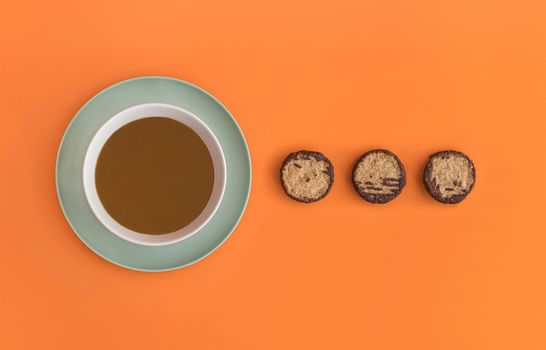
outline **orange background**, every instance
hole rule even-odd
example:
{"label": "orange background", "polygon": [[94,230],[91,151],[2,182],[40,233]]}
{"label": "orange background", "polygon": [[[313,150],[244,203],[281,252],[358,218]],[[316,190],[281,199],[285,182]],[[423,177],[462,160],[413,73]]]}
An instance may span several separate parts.
{"label": "orange background", "polygon": [[[209,349],[546,349],[546,227],[545,223],[546,137],[546,4],[543,0],[385,1],[168,1],[12,1],[3,4],[0,14],[0,162],[0,267],[0,349],[98,349],[102,348]],[[65,127],[82,104],[100,90],[117,81],[141,75],[166,75],[188,80],[210,91],[232,111],[245,133],[253,160],[253,187],[246,215],[230,239],[210,257],[188,268],[166,273],[148,274],[122,269],[95,256],[71,231],[57,203],[54,178],[56,152]],[[399,198],[384,206],[366,204],[354,193],[349,180],[351,166],[359,154],[377,146],[395,151],[407,167],[408,184]],[[304,206],[285,197],[278,182],[278,168],[286,153],[303,148],[323,151],[335,164],[336,181],[330,196],[318,203]],[[445,206],[432,201],[421,184],[421,172],[428,154],[450,147],[470,154],[477,166],[477,184],[472,194],[459,206]]]}

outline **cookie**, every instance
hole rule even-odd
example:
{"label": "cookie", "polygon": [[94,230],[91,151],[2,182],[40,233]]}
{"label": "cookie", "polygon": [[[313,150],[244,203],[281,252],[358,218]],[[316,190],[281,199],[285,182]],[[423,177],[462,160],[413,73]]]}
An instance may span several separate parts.
{"label": "cookie", "polygon": [[357,192],[362,198],[371,203],[384,204],[396,198],[402,191],[406,182],[406,174],[403,164],[395,154],[387,150],[377,149],[365,153],[359,158],[353,168],[352,177],[353,186]]}
{"label": "cookie", "polygon": [[424,183],[427,190],[434,199],[442,203],[449,204],[455,204],[461,202],[472,190],[476,180],[476,174],[474,165],[471,159],[466,155],[457,151],[449,150],[432,154],[429,158],[424,170]]}
{"label": "cookie", "polygon": [[303,150],[289,154],[282,164],[280,172],[281,182],[283,188],[287,195],[294,200],[306,203],[315,202],[325,197],[329,192],[332,186],[334,179],[334,168],[332,164],[323,154],[318,152]]}

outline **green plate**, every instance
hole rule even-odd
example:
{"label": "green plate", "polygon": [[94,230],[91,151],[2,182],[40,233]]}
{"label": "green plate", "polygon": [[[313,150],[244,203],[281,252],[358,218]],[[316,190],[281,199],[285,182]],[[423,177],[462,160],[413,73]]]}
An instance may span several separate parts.
{"label": "green plate", "polygon": [[[175,79],[163,77],[141,77],[120,82],[100,92],[84,105],[70,123],[63,137],[58,153],[56,169],[56,183],[59,201],[65,216],[74,231],[85,244],[98,255],[113,263],[126,268],[142,271],[164,271],[185,267],[202,259],[212,252],[225,241],[240,221],[249,197],[251,181],[251,166],[248,148],[241,130],[229,112],[220,102],[207,92],[189,83]],[[214,133],[219,141],[223,150],[227,167],[227,181],[224,196],[219,208],[210,221],[196,234],[176,244],[156,247],[136,245],[118,237],[105,228],[94,215],[85,197],[83,185],[83,163],[86,150],[92,138],[101,125],[118,112],[134,105],[153,102],[172,104],[183,108],[193,113],[205,122]]]}

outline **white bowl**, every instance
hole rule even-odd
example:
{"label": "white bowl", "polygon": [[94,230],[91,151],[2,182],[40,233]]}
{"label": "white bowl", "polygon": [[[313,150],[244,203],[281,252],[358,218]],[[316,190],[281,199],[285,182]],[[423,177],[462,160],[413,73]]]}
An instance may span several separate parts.
{"label": "white bowl", "polygon": [[[167,104],[157,103],[148,103],[130,107],[118,113],[104,123],[94,136],[86,152],[83,168],[83,178],[84,190],[89,204],[93,212],[101,223],[113,233],[123,239],[136,244],[151,246],[158,246],[172,244],[187,238],[199,231],[213,216],[221,203],[226,184],[226,167],[224,154],[216,137],[206,124],[193,114],[179,107]],[[116,130],[133,121],[152,116],[159,116],[171,118],[189,127],[198,134],[207,147],[213,161],[214,179],[212,193],[206,206],[196,219],[186,226],[172,233],[157,235],[144,234],[128,229],[120,224],[108,214],[101,202],[98,195],[95,182],[95,171],[97,160],[104,144]]]}

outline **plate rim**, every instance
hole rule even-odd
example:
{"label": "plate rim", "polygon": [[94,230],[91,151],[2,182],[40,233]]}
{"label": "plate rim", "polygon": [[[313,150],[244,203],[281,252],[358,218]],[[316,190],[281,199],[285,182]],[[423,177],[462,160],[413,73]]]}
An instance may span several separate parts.
{"label": "plate rim", "polygon": [[[190,82],[184,80],[166,76],[154,75],[149,76],[139,76],[119,81],[104,88],[95,94],[82,105],[73,116],[65,128],[58,147],[55,164],[55,184],[57,197],[57,201],[62,211],[64,217],[71,229],[76,235],[80,241],[84,243],[90,250],[103,259],[117,266],[134,271],[147,272],[164,272],[176,270],[184,268],[199,262],[207,257],[214,252],[231,236],[242,219],[247,207],[249,201],[252,185],[252,162],[249,147],[243,132],[239,124],[227,107],[213,95],[206,90]],[[249,165],[247,173],[248,177],[248,188],[244,196],[242,210],[238,215],[233,226],[225,236],[211,249],[201,256],[185,263],[171,267],[161,268],[144,268],[131,266],[112,259],[101,253],[88,243],[77,231],[68,215],[62,201],[59,188],[60,184],[58,168],[59,168],[60,158],[61,152],[68,133],[77,116],[92,102],[111,89],[128,82],[151,79],[169,80],[189,86],[203,93],[216,102],[227,114],[232,120],[243,142],[245,150],[246,159]],[[198,230],[195,234],[199,234]]]}

